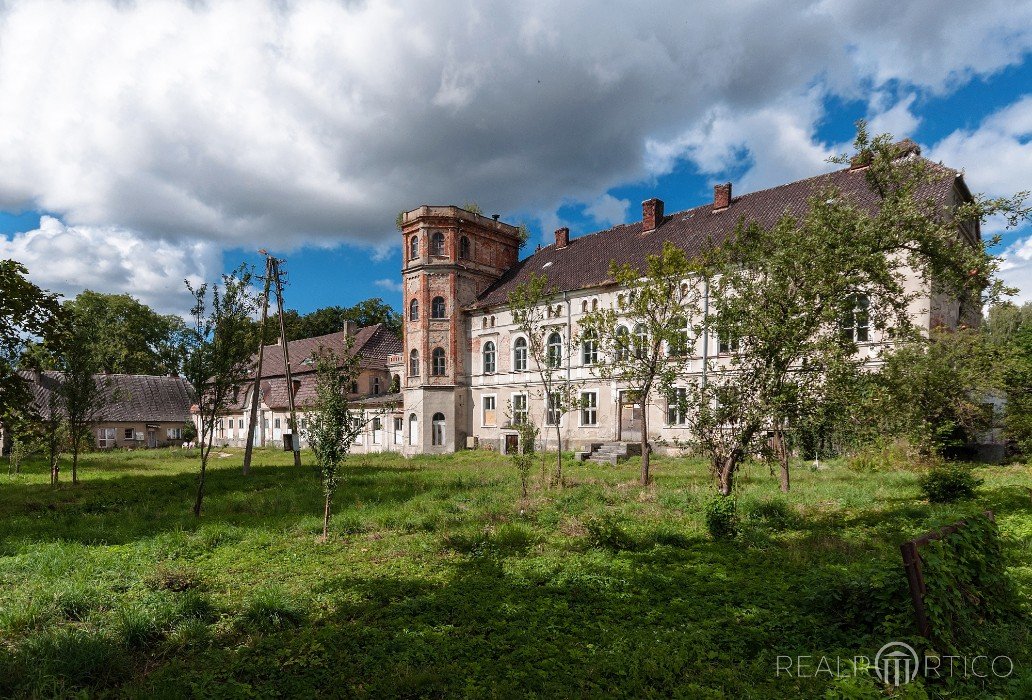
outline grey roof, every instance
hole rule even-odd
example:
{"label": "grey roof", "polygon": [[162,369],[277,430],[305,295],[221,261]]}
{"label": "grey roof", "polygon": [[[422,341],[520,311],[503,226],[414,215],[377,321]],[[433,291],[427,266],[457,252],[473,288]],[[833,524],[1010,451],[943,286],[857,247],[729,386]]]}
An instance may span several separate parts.
{"label": "grey roof", "polygon": [[[156,423],[187,422],[191,420],[191,390],[184,378],[162,376],[115,374],[95,375],[96,382],[104,385],[109,401],[99,412],[98,420],[102,422],[151,422]],[[46,415],[51,404],[52,395],[58,390],[63,379],[63,374],[55,371],[35,372],[21,371],[20,375],[28,381],[34,408],[42,414]]]}

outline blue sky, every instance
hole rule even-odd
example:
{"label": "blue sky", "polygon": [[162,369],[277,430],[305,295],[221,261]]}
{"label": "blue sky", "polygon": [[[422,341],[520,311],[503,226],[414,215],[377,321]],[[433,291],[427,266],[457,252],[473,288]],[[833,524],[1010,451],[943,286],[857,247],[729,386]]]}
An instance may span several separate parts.
{"label": "blue sky", "polygon": [[[0,256],[22,260],[37,283],[70,296],[85,288],[132,294],[165,312],[185,312],[184,278],[210,279],[244,261],[259,263],[258,248],[266,247],[288,261],[287,305],[302,311],[379,296],[399,308],[400,239],[392,224],[397,211],[427,203],[476,203],[510,222],[526,222],[535,235],[528,250],[565,224],[575,236],[640,218],[640,201],[658,195],[672,212],[707,201],[714,183],[731,180],[739,194],[828,170],[827,157],[846,150],[857,118],[870,119],[873,129],[915,139],[928,156],[964,170],[971,190],[998,196],[1032,188],[1032,3],[958,3],[746,2],[696,8],[663,2],[601,12],[589,2],[444,5],[436,15],[417,2],[373,2],[352,6],[321,2],[202,7],[194,3],[110,4],[102,2],[13,4],[0,9],[0,206]],[[997,251],[1005,257],[1004,277],[1032,300],[1032,229],[1007,232]]]}

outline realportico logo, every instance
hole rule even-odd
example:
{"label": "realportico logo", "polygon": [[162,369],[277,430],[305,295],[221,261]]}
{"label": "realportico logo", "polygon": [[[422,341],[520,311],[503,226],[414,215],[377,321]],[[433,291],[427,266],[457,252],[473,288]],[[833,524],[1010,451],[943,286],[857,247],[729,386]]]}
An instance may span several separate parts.
{"label": "realportico logo", "polygon": [[949,655],[929,655],[922,658],[913,647],[903,642],[891,641],[878,650],[872,665],[869,657],[861,655],[850,658],[804,655],[794,656],[780,655],[776,657],[776,676],[803,677],[825,677],[831,679],[873,672],[878,679],[887,685],[898,687],[911,682],[920,674],[927,679],[951,677],[1004,678],[1011,676],[1014,670],[1013,662],[1010,657],[1004,655],[993,657],[986,655],[969,656]]}

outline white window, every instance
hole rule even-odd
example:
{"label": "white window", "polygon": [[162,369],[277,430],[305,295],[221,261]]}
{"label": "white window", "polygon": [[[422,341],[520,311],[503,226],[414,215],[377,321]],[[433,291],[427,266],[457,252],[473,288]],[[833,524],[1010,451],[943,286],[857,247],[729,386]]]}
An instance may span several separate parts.
{"label": "white window", "polygon": [[598,344],[597,337],[594,331],[590,329],[585,332],[582,342],[582,363],[585,365],[593,365],[597,363],[598,357]]}
{"label": "white window", "polygon": [[688,334],[686,320],[677,316],[671,321],[668,342],[668,354],[672,356],[685,356],[688,352]]}
{"label": "white window", "polygon": [[869,299],[866,295],[858,294],[850,296],[849,307],[840,322],[840,332],[843,339],[848,342],[869,342]]}
{"label": "white window", "polygon": [[373,440],[373,444],[379,445],[382,441],[382,423],[380,417],[374,417],[372,421]]}
{"label": "white window", "polygon": [[630,342],[629,339],[629,331],[627,327],[622,325],[617,327],[615,334],[616,338],[616,357],[617,361],[624,361],[628,359]]}
{"label": "white window", "polygon": [[445,256],[445,237],[443,233],[438,230],[431,235],[431,256]]}
{"label": "white window", "polygon": [[400,416],[393,419],[393,426],[394,430],[393,441],[394,445],[401,445],[403,441],[403,420]]}
{"label": "white window", "polygon": [[514,341],[514,361],[513,365],[514,371],[526,371],[528,364],[528,347],[526,338],[520,337]]}
{"label": "white window", "polygon": [[673,389],[672,395],[668,397],[667,420],[667,425],[684,425],[686,421],[685,415],[687,390],[682,387]]}
{"label": "white window", "polygon": [[487,426],[496,426],[496,397],[493,395],[483,397],[483,418],[482,425]]}
{"label": "white window", "polygon": [[580,400],[581,410],[581,426],[592,426],[597,425],[597,392],[582,392]]}
{"label": "white window", "polygon": [[646,357],[649,343],[648,338],[648,334],[645,328],[642,324],[635,325],[633,341],[633,349],[635,356],[640,359]]}
{"label": "white window", "polygon": [[489,341],[484,345],[483,356],[483,371],[487,374],[493,374],[496,370],[496,351],[495,342]]}
{"label": "white window", "polygon": [[561,404],[561,395],[557,392],[548,394],[547,401],[546,424],[552,426],[559,425],[561,418],[561,414],[560,410]]}
{"label": "white window", "polygon": [[125,428],[123,436],[125,440],[131,440],[135,439],[135,433],[133,428]]}
{"label": "white window", "polygon": [[419,445],[418,420],[416,414],[412,413],[409,418],[409,445]]}
{"label": "white window", "polygon": [[513,424],[523,424],[528,422],[528,398],[526,394],[514,394],[512,397],[512,420]]}
{"label": "white window", "polygon": [[281,427],[281,419],[277,418],[275,419],[274,420],[274,428],[276,429],[280,429]]}
{"label": "white window", "polygon": [[167,440],[181,440],[182,436],[182,428],[168,428],[166,432],[167,432]]}
{"label": "white window", "polygon": [[443,413],[434,413],[432,420],[432,444],[435,446],[443,446],[445,443],[445,417]]}
{"label": "white window", "polygon": [[238,422],[238,427],[239,429],[243,429],[244,427],[244,421],[243,419],[239,419]]}
{"label": "white window", "polygon": [[115,446],[115,428],[99,428],[97,431],[97,443],[99,448],[111,448]]}
{"label": "white window", "polygon": [[557,332],[553,332],[548,336],[546,353],[547,363],[550,368],[558,368],[562,366],[562,336]]}

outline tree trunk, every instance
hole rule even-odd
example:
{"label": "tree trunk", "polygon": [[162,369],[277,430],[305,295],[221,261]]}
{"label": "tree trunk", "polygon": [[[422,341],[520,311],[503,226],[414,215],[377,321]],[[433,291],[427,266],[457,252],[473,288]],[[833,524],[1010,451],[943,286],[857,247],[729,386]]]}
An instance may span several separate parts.
{"label": "tree trunk", "polygon": [[328,542],[328,537],[329,525],[331,514],[331,508],[332,494],[327,491],[325,499],[324,508],[323,527],[322,542]]}
{"label": "tree trunk", "polygon": [[650,448],[648,440],[648,423],[646,405],[643,400],[642,404],[641,439],[640,437],[641,450],[641,465],[640,482],[642,486],[646,486],[650,484],[651,480],[650,467]]}
{"label": "tree trunk", "polygon": [[77,441],[73,441],[72,448],[72,481],[73,485],[78,484],[77,475],[77,468],[78,454],[79,450]]}
{"label": "tree trunk", "polygon": [[193,510],[195,517],[199,517],[201,512],[205,481],[206,462],[207,460],[202,446],[201,468],[199,476],[198,485],[194,508]]}
{"label": "tree trunk", "polygon": [[782,430],[776,429],[773,434],[774,450],[775,454],[780,466],[780,490],[784,493],[788,493],[790,489],[789,455],[786,440]]}
{"label": "tree trunk", "polygon": [[52,455],[50,458],[51,476],[51,486],[57,486],[59,482],[59,464],[57,458]]}
{"label": "tree trunk", "polygon": [[735,468],[735,464],[732,457],[726,457],[718,461],[716,465],[716,469],[718,480],[718,491],[723,496],[730,496],[733,490],[733,484]]}
{"label": "tree trunk", "polygon": [[561,445],[561,426],[557,423],[556,427],[557,441],[557,467],[554,481],[557,486],[563,486],[562,460]]}

